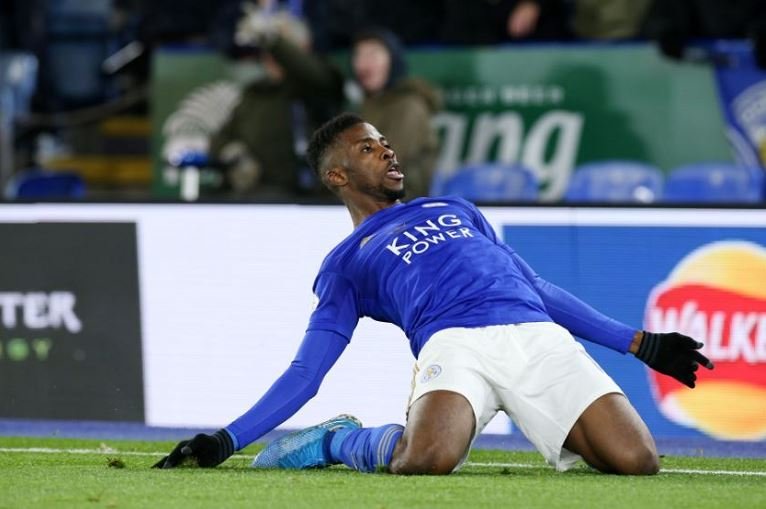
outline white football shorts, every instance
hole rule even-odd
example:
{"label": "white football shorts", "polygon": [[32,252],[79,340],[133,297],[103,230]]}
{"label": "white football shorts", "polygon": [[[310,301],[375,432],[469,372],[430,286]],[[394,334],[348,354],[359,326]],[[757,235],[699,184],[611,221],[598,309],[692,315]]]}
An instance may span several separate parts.
{"label": "white football shorts", "polygon": [[574,424],[587,407],[598,398],[609,393],[624,393],[620,388],[587,353],[566,329],[554,323],[540,322],[472,328],[450,328],[435,333],[423,348],[415,365],[409,406],[426,393],[438,390],[452,391],[463,395],[472,406],[476,420],[474,439],[499,411],[504,411],[551,465],[561,472],[570,468],[581,458],[562,446]]}

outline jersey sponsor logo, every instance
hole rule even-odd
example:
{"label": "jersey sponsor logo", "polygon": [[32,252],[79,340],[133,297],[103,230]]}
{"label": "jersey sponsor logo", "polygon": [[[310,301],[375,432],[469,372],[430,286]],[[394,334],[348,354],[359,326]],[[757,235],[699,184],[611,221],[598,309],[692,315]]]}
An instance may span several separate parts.
{"label": "jersey sponsor logo", "polygon": [[431,364],[433,365],[428,366],[425,370],[421,376],[421,383],[426,383],[436,378],[442,373],[442,369],[440,365],[436,364]]}
{"label": "jersey sponsor logo", "polygon": [[454,239],[474,237],[469,228],[462,226],[462,222],[456,214],[444,214],[435,219],[429,219],[403,232],[392,240],[385,248],[402,260],[407,265],[411,264],[413,257],[425,253],[432,246]]}

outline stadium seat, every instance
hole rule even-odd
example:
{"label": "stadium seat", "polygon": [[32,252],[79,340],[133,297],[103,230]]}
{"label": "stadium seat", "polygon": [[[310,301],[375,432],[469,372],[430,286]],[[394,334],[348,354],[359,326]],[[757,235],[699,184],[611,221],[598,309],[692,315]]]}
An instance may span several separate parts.
{"label": "stadium seat", "polygon": [[[470,200],[492,202],[525,201],[535,201],[538,197],[538,183],[535,175],[529,168],[516,164],[509,164],[493,163],[487,164],[470,165],[458,169],[449,177],[437,183],[441,188],[441,194],[448,195],[456,195]],[[432,184],[432,190],[437,186]]]}
{"label": "stadium seat", "polygon": [[763,169],[738,166],[731,163],[699,163],[682,166],[670,172],[666,180],[664,200],[668,202],[705,203],[756,203],[764,200],[764,187],[766,183],[766,174]]}
{"label": "stadium seat", "polygon": [[6,194],[9,199],[31,200],[36,199],[79,199],[85,196],[85,183],[81,176],[74,172],[58,171],[54,172],[37,169],[21,171],[13,177],[6,190]]}
{"label": "stadium seat", "polygon": [[587,163],[576,168],[569,183],[564,201],[573,202],[652,203],[659,199],[663,191],[663,174],[659,169],[651,165],[639,162],[614,160],[610,161]]}

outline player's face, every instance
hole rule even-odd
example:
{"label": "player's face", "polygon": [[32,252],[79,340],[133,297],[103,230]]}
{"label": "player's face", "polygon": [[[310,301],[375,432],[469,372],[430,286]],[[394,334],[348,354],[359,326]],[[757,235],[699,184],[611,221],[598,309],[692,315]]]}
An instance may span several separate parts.
{"label": "player's face", "polygon": [[383,135],[373,125],[362,123],[351,127],[341,134],[346,152],[346,173],[350,191],[367,195],[378,199],[396,201],[404,196],[404,175],[401,171],[394,150]]}

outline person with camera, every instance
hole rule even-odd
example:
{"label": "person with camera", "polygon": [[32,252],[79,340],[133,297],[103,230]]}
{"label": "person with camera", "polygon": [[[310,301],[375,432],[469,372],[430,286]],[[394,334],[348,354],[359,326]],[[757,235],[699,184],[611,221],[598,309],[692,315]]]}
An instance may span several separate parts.
{"label": "person with camera", "polygon": [[288,12],[251,4],[243,4],[226,52],[235,59],[235,67],[242,70],[244,84],[240,100],[222,126],[210,139],[210,156],[224,164],[225,181],[236,197],[290,200],[300,194],[318,193],[321,187],[313,180],[304,158],[309,135],[316,127],[336,113],[343,103],[343,75],[334,65],[311,51],[311,36],[306,25]]}

